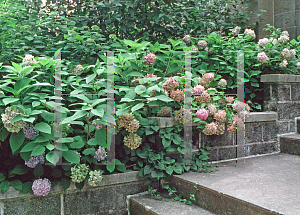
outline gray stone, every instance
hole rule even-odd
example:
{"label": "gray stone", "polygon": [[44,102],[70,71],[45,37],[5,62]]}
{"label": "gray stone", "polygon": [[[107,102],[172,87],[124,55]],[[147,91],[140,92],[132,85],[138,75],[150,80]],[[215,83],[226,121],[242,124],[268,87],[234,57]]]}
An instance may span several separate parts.
{"label": "gray stone", "polygon": [[278,126],[276,122],[272,122],[274,123],[267,123],[263,124],[263,140],[264,142],[271,141],[277,141]]}
{"label": "gray stone", "polygon": [[245,143],[247,144],[249,143],[260,142],[264,141],[262,139],[262,123],[246,123],[245,126]]}
{"label": "gray stone", "polygon": [[[300,27],[300,7],[297,12],[297,9],[295,12],[295,16],[296,26]],[[298,2],[299,4],[299,1],[295,1]],[[298,33],[297,35],[299,35]]]}
{"label": "gray stone", "polygon": [[217,159],[221,160],[225,160],[232,159],[236,158],[236,147],[232,148],[220,148],[219,151],[219,158]]}
{"label": "gray stone", "polygon": [[281,134],[288,133],[288,128],[289,122],[278,122],[278,134]]}
{"label": "gray stone", "polygon": [[278,87],[278,92],[277,99],[278,97],[277,101],[290,101],[290,98],[291,88],[290,84],[279,84]]}
{"label": "gray stone", "polygon": [[250,154],[251,155],[266,154],[276,152],[276,147],[277,141],[273,143],[268,143],[254,144],[249,146]]}
{"label": "gray stone", "polygon": [[250,112],[248,117],[245,121],[246,125],[247,123],[256,122],[261,122],[276,121],[278,116],[277,112],[269,111],[265,112]]}
{"label": "gray stone", "polygon": [[289,132],[295,132],[295,122],[294,121],[290,121],[289,124],[289,129],[290,127]]}
{"label": "gray stone", "polygon": [[290,40],[295,39],[297,38],[296,34],[297,36],[297,27],[295,26],[291,27],[287,27],[282,30],[285,30],[289,32],[289,34]]}
{"label": "gray stone", "polygon": [[288,11],[295,10],[295,0],[283,0],[285,1],[279,0],[274,0],[274,14],[280,14]]}
{"label": "gray stone", "polygon": [[275,111],[276,113],[277,109],[277,103],[275,102],[267,102],[265,101],[263,105],[263,111],[267,112],[270,111]]}
{"label": "gray stone", "polygon": [[292,154],[296,155],[300,155],[300,134],[292,134],[290,135],[285,135],[280,137],[280,151],[284,153]]}
{"label": "gray stone", "polygon": [[209,156],[209,159],[207,161],[209,162],[216,161],[220,160],[218,158],[218,149],[215,149],[211,148],[210,153],[208,156]]}
{"label": "gray stone", "polygon": [[291,97],[292,101],[300,101],[300,84],[298,83],[296,84],[291,84]]}
{"label": "gray stone", "polygon": [[274,15],[274,23],[275,21],[274,26],[276,28],[283,28],[284,24],[283,25],[284,18],[284,14],[280,13],[282,14],[278,14]]}
{"label": "gray stone", "polygon": [[[284,26],[285,28],[290,27],[294,27],[296,23],[295,18],[295,11],[290,11],[285,13],[284,14]],[[291,37],[291,34],[290,35]]]}
{"label": "gray stone", "polygon": [[268,1],[264,0],[266,1],[259,1],[258,4],[259,10],[263,9],[263,10],[267,11],[266,12],[262,14],[260,18],[264,19],[259,21],[259,32],[257,32],[257,37],[260,39],[264,38],[265,36],[269,34],[269,32],[262,30],[265,28],[266,24],[274,25],[273,12],[273,8],[274,6],[273,1]]}
{"label": "gray stone", "polygon": [[271,97],[270,99],[270,84],[269,83],[265,83],[263,84],[264,90],[264,101],[270,101]]}
{"label": "gray stone", "polygon": [[279,103],[277,104],[278,120],[286,120],[293,119],[298,116],[300,116],[300,103],[290,102],[286,103]]}
{"label": "gray stone", "polygon": [[300,10],[300,1],[296,0],[295,1],[295,10]]}
{"label": "gray stone", "polygon": [[4,201],[2,201],[5,206],[4,209],[4,213],[3,215],[27,214],[36,215],[60,215],[61,213],[61,202],[60,195],[58,194],[49,194],[45,197],[41,196],[36,196],[29,198],[17,198]]}
{"label": "gray stone", "polygon": [[261,82],[274,83],[284,82],[289,83],[295,83],[300,82],[300,75],[296,75],[282,74],[268,74],[266,75],[261,75]]}

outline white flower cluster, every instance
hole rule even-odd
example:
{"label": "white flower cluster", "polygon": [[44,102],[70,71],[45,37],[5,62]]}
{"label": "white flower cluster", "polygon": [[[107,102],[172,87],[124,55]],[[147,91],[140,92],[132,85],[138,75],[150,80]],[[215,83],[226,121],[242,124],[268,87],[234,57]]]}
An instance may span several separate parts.
{"label": "white flower cluster", "polygon": [[283,60],[283,62],[282,62],[278,65],[282,68],[286,68],[288,64],[287,60]]}
{"label": "white flower cluster", "polygon": [[91,186],[99,186],[103,178],[102,173],[100,171],[94,170],[95,171],[90,171],[89,173],[89,177],[88,184]]}
{"label": "white flower cluster", "polygon": [[81,75],[84,70],[84,67],[80,64],[78,65],[74,68],[73,72],[79,75]]}
{"label": "white flower cluster", "polygon": [[198,42],[198,46],[200,46],[202,48],[206,48],[207,46],[207,42],[205,40],[201,40]]}
{"label": "white flower cluster", "polygon": [[282,59],[289,61],[291,61],[295,59],[296,57],[296,53],[294,49],[288,50],[290,49],[284,48],[282,52],[281,51],[281,55]]}
{"label": "white flower cluster", "polygon": [[223,88],[225,88],[227,85],[227,81],[225,79],[221,79],[218,84],[218,86],[219,86]]}
{"label": "white flower cluster", "polygon": [[32,186],[32,190],[34,194],[35,195],[42,196],[46,196],[50,192],[51,186],[51,181],[50,183],[49,179],[45,178],[43,179],[38,179],[34,181]]}
{"label": "white flower cluster", "polygon": [[249,29],[245,29],[244,34],[250,35],[252,40],[256,38],[256,35],[254,30]]}
{"label": "white flower cluster", "polygon": [[107,155],[106,149],[103,147],[99,146],[99,149],[95,152],[94,157],[96,159],[99,161],[104,160],[106,159]]}
{"label": "white flower cluster", "polygon": [[183,39],[184,44],[185,43],[189,43],[191,38],[190,37],[189,35],[185,35]]}
{"label": "white flower cluster", "polygon": [[28,54],[26,55],[25,56],[22,61],[24,63],[25,61],[25,65],[28,66],[31,64],[29,63],[39,63],[39,61],[37,61],[33,58],[35,57],[30,54]]}
{"label": "white flower cluster", "polygon": [[15,117],[23,114],[23,111],[22,111],[16,108],[18,107],[12,106],[11,107],[7,107],[5,110],[5,113],[1,114],[2,120],[3,123],[5,128],[10,132],[17,133],[26,126],[26,122],[25,122],[22,120],[15,122],[11,124],[11,120]]}
{"label": "white flower cluster", "polygon": [[86,177],[88,173],[89,169],[89,168],[86,164],[82,164],[80,165],[76,164],[75,166],[71,168],[71,174],[70,178],[71,178],[73,182],[78,183],[79,183],[85,180]]}
{"label": "white flower cluster", "polygon": [[287,31],[283,31],[281,35],[278,40],[278,42],[279,42],[284,45],[288,43],[290,38],[289,37],[289,33]]}

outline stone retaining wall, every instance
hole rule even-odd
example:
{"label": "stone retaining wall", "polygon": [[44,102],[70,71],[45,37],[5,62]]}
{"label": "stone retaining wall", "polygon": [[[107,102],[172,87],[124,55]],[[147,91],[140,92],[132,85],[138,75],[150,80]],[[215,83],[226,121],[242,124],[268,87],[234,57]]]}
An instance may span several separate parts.
{"label": "stone retaining wall", "polygon": [[[35,196],[32,192],[25,194],[20,194],[19,191],[11,187],[4,193],[0,193],[0,214],[4,215],[80,215],[127,215],[127,196],[148,190],[148,186],[147,179],[143,179],[138,176],[138,171],[126,171],[128,172],[102,176],[103,180],[101,186],[94,187],[88,186],[87,182],[81,191],[75,187],[74,183],[64,192],[61,186],[59,185],[52,186],[49,194],[45,197],[39,196]],[[157,183],[154,183],[154,188],[157,188]]]}

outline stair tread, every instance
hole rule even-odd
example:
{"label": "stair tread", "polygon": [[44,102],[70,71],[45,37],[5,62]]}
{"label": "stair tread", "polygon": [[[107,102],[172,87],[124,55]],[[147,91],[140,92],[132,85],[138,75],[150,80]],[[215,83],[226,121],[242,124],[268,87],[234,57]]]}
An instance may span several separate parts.
{"label": "stair tread", "polygon": [[201,188],[214,191],[215,195],[224,194],[228,197],[237,199],[252,207],[257,206],[263,210],[266,210],[275,213],[290,215],[299,214],[300,208],[300,201],[299,197],[300,189],[300,156],[280,153],[276,154],[256,157],[235,162],[235,161],[220,163],[219,170],[211,173],[188,172],[181,175],[172,176],[172,177],[181,179],[179,183],[183,184],[184,182],[188,183],[199,184]]}
{"label": "stair tread", "polygon": [[294,133],[296,134],[291,134],[280,136],[280,138],[291,139],[300,140],[300,134]]}
{"label": "stair tread", "polygon": [[[169,214],[176,215],[217,215],[214,213],[212,213],[199,207],[195,205],[188,205],[184,203],[177,201],[172,201],[172,200],[167,202],[165,201],[160,201],[150,194],[149,194],[144,195],[131,197],[131,201],[132,200],[136,201],[148,210],[152,212],[151,214],[166,215],[171,215]],[[167,197],[162,195],[164,199]]]}

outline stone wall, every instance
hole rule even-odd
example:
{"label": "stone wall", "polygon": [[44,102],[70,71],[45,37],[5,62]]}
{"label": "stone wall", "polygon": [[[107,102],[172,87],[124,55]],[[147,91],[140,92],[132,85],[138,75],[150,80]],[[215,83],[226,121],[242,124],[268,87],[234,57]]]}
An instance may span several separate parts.
{"label": "stone wall", "polygon": [[[50,192],[47,196],[35,196],[32,192],[24,194],[20,194],[19,191],[11,187],[4,193],[0,193],[0,214],[3,215],[42,215],[105,215],[127,215],[127,196],[130,195],[140,193],[148,190],[148,180],[140,178],[138,175],[138,171],[129,171],[122,173],[103,176],[103,180],[101,185],[96,187],[91,187],[86,183],[81,191],[76,188],[73,182],[72,182],[70,187],[64,192],[61,186],[59,185],[52,186]],[[158,188],[158,183],[154,183],[154,188]]]}

